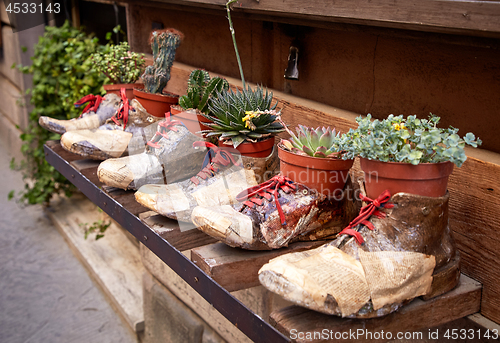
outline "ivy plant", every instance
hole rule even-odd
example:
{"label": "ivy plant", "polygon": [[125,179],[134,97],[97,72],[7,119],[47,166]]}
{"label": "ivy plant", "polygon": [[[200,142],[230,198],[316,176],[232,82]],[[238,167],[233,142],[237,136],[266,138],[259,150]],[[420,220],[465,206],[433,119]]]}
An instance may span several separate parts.
{"label": "ivy plant", "polygon": [[428,119],[419,119],[414,114],[407,117],[390,115],[384,120],[373,120],[370,114],[364,118],[360,117],[356,119],[359,127],[348,132],[343,147],[346,152],[343,158],[353,158],[357,156],[385,162],[401,162],[416,165],[422,163],[434,163],[450,161],[459,167],[464,163],[467,157],[463,148],[467,145],[474,147],[481,145],[481,140],[472,133],[467,133],[463,138],[458,135],[459,130],[453,127],[445,128],[438,128],[440,117],[431,114]]}
{"label": "ivy plant", "polygon": [[90,55],[105,48],[98,44],[98,39],[78,29],[74,28],[67,22],[60,27],[53,27],[47,26],[44,33],[36,44],[31,66],[17,65],[21,72],[33,75],[33,88],[27,90],[27,94],[31,94],[30,103],[34,106],[29,115],[28,125],[21,135],[23,142],[21,150],[26,160],[19,166],[23,171],[23,176],[26,182],[24,190],[19,194],[19,200],[31,204],[48,204],[53,195],[57,193],[63,193],[68,196],[74,191],[74,186],[46,162],[43,150],[43,146],[46,141],[59,139],[61,136],[45,130],[38,125],[39,116],[48,116],[60,119],[70,119],[79,116],[81,110],[75,109],[73,104],[82,97],[88,94],[101,94],[105,77],[93,70]]}

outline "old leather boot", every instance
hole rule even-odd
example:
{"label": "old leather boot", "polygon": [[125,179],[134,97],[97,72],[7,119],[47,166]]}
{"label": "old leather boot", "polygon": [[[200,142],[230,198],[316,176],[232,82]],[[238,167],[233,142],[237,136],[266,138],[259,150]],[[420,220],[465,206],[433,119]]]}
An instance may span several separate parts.
{"label": "old leather boot", "polygon": [[[278,175],[257,186],[252,187],[238,195],[236,199],[244,202],[231,206],[199,206],[193,209],[191,218],[200,230],[231,246],[254,250],[265,250],[281,248],[296,240],[301,240],[302,236],[306,240],[320,239],[330,234],[339,232],[353,217],[356,209],[352,206],[346,206],[348,199],[337,201],[328,200],[324,195],[301,184],[296,183],[282,175]],[[322,231],[326,223],[330,223],[337,218],[343,218],[340,223],[335,223],[327,230]],[[318,236],[308,234],[317,229]],[[352,214],[348,214],[349,210]]]}
{"label": "old leather boot", "polygon": [[153,116],[147,112],[141,104],[136,100],[132,100],[129,106],[125,92],[122,93],[122,105],[118,110],[115,115],[110,118],[102,125],[96,129],[90,129],[70,131],[63,134],[61,138],[61,145],[66,150],[91,159],[102,160],[124,156],[144,152],[147,141],[156,133],[158,123],[162,118]]}
{"label": "old leather boot", "polygon": [[63,134],[68,131],[87,129],[95,129],[102,125],[116,113],[121,104],[121,98],[115,94],[108,94],[102,98],[99,96],[89,95],[83,98],[74,105],[77,107],[87,104],[80,117],[69,120],[60,120],[44,116],[39,117],[39,125],[49,131],[59,134]]}
{"label": "old leather boot", "polygon": [[158,122],[158,129],[151,140],[147,142],[146,150],[139,154],[109,159],[101,163],[98,168],[97,173],[100,181],[109,186],[125,189],[135,190],[146,184],[162,184],[173,183],[188,178],[198,172],[207,151],[206,147],[193,148],[193,143],[200,139],[189,131],[182,122],[173,120],[169,117]]}
{"label": "old leather boot", "polygon": [[188,180],[166,185],[144,185],[135,194],[136,200],[144,206],[149,208],[166,217],[186,222],[191,222],[191,211],[198,205],[208,207],[222,205],[232,205],[237,203],[236,195],[248,188],[258,184],[257,180],[268,179],[275,175],[275,169],[277,165],[277,155],[275,150],[268,157],[260,158],[241,156],[237,150],[226,148],[220,148],[209,142],[195,142],[195,146],[205,146],[211,149],[212,157],[208,154],[204,164],[199,172]]}
{"label": "old leather boot", "polygon": [[283,255],[272,260],[259,270],[259,280],[268,289],[299,305],[324,313],[353,318],[366,318],[382,316],[392,312],[419,296],[432,297],[445,293],[457,285],[460,274],[458,253],[455,248],[448,223],[448,194],[442,197],[427,197],[403,193],[399,193],[392,196],[387,191],[374,200],[364,197],[363,200],[368,203],[337,239],[313,250]]}

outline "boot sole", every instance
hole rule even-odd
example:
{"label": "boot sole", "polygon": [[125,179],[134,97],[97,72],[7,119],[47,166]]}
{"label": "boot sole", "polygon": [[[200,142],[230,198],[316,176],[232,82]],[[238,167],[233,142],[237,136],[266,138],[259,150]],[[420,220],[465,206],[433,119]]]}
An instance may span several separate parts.
{"label": "boot sole", "polygon": [[423,300],[428,300],[443,294],[451,290],[457,286],[459,281],[460,275],[460,256],[457,250],[455,257],[445,265],[438,269],[433,275],[433,279],[430,292],[422,297]]}

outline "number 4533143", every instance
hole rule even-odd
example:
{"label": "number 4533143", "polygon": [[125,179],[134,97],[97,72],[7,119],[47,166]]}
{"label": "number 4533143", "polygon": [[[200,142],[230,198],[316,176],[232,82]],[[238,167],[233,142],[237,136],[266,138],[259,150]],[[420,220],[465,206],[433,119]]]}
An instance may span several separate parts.
{"label": "number 4533143", "polygon": [[44,9],[44,4],[28,3],[10,3],[5,10],[9,13],[14,13],[16,14],[21,13],[25,14],[30,13],[43,13],[44,11],[50,13],[59,13],[61,9],[60,7],[60,3],[54,3],[53,6],[50,2]]}

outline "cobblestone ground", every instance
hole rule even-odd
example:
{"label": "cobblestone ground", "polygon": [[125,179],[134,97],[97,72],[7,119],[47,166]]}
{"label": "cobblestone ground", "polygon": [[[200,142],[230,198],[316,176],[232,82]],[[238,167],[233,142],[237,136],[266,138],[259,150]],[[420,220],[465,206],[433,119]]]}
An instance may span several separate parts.
{"label": "cobblestone ground", "polygon": [[85,270],[51,222],[44,214],[41,206],[22,206],[13,201],[8,201],[7,195],[12,190],[20,191],[24,185],[20,173],[9,169],[10,158],[4,146],[0,143],[0,238],[0,343],[35,342],[65,343],[74,342],[125,342],[137,342],[135,337],[122,322],[106,300],[100,290],[96,288]]}

